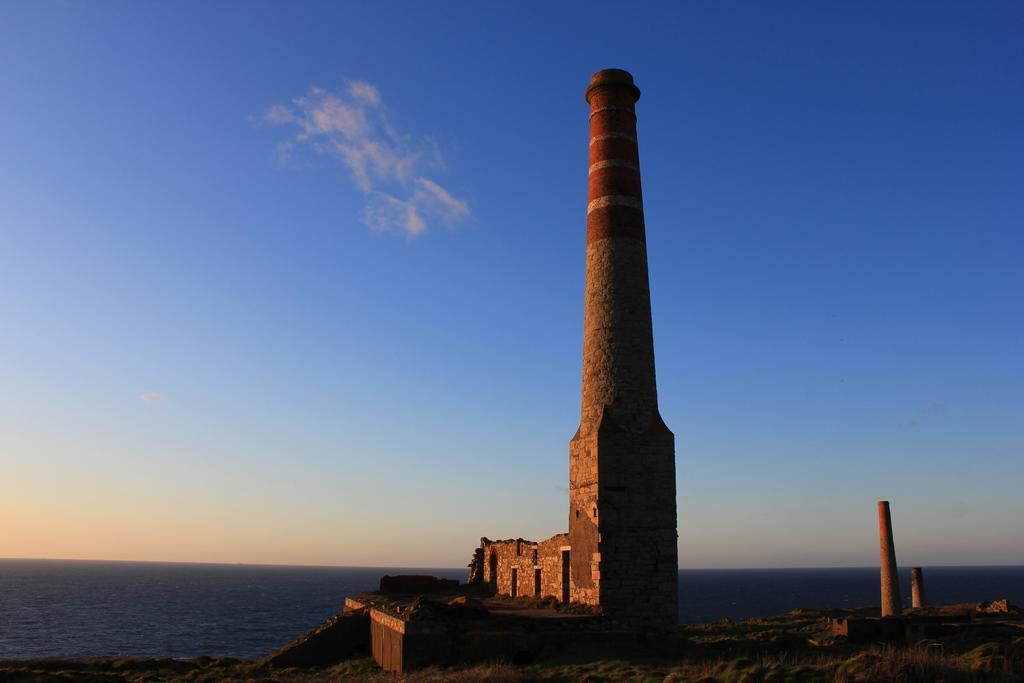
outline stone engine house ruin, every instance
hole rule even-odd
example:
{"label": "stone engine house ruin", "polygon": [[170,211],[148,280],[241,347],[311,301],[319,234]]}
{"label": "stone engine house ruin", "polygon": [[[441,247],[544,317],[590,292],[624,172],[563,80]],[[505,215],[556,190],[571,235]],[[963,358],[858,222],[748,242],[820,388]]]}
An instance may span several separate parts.
{"label": "stone engine house ruin", "polygon": [[626,624],[658,626],[678,623],[678,574],[674,437],[660,416],[657,402],[646,239],[640,180],[635,107],[640,93],[629,73],[614,68],[595,73],[584,94],[590,109],[590,136],[581,424],[569,444],[569,531],[539,542],[518,539],[493,541],[483,537],[470,565],[469,581],[486,583],[498,594],[545,597],[596,606],[608,617]]}

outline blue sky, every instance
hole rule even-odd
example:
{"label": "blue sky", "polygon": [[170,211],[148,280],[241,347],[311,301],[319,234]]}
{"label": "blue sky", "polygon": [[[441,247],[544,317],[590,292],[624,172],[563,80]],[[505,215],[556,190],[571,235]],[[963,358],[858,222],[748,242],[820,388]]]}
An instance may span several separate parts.
{"label": "blue sky", "polygon": [[677,435],[681,562],[684,567],[869,565],[877,561],[875,500],[891,499],[899,562],[906,564],[1024,563],[1024,394],[1024,273],[1023,8],[1017,3],[346,3],[100,3],[6,2],[0,13],[0,556],[459,567],[480,536],[542,538],[566,528],[567,447],[579,419],[587,147],[586,82],[600,67],[628,68],[636,77],[660,399],[664,418]]}

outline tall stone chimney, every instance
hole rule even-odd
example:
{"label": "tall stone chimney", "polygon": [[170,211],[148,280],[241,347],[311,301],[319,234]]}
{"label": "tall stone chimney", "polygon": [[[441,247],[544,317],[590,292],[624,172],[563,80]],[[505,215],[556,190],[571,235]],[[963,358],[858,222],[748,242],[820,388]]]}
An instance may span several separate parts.
{"label": "tall stone chimney", "polygon": [[623,622],[656,625],[676,624],[678,617],[678,577],[674,437],[660,417],[657,401],[646,240],[639,167],[635,106],[640,94],[629,72],[611,68],[594,74],[584,94],[590,108],[589,173],[581,424],[570,444],[570,487],[569,532],[572,601],[600,605],[604,614]]}
{"label": "tall stone chimney", "polygon": [[919,567],[912,567],[911,572],[912,598],[912,608],[919,608],[927,606],[925,589],[923,577],[923,570]]}
{"label": "tall stone chimney", "polygon": [[895,553],[889,503],[888,501],[878,501],[879,535],[880,546],[881,616],[900,616],[902,608],[898,571]]}

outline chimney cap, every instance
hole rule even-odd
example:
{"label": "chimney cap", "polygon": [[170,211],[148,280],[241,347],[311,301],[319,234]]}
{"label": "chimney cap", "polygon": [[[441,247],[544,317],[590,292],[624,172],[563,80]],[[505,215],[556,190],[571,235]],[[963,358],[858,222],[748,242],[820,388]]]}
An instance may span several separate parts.
{"label": "chimney cap", "polygon": [[605,69],[595,73],[592,77],[590,83],[585,91],[585,99],[589,103],[592,92],[598,88],[607,87],[625,87],[631,90],[634,97],[634,101],[639,99],[640,94],[640,90],[634,83],[633,76],[627,71],[620,69]]}

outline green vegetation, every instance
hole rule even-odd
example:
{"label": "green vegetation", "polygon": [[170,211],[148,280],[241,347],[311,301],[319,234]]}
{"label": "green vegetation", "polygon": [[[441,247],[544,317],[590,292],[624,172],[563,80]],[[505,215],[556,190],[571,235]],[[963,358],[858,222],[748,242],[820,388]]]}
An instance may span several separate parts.
{"label": "green vegetation", "polygon": [[325,669],[274,669],[260,663],[228,658],[203,657],[186,661],[168,659],[46,660],[0,663],[0,683],[40,683],[54,681],[110,683],[158,683],[166,681],[212,682],[217,681],[279,681],[283,683],[348,680],[468,683],[474,681],[570,681],[574,682],[625,681],[728,683],[823,682],[834,683],[927,682],[1024,681],[1024,622],[1019,619],[980,619],[940,640],[926,640],[907,647],[850,644],[833,636],[827,616],[844,612],[798,610],[784,616],[733,623],[727,620],[683,628],[687,641],[678,655],[664,658],[624,656],[601,650],[599,646],[547,657],[523,667],[503,663],[447,668],[431,668],[401,676],[381,672],[371,658],[363,656]]}
{"label": "green vegetation", "polygon": [[873,647],[844,659],[823,654],[800,656],[785,653],[753,659],[745,657],[718,660],[646,661],[606,660],[571,663],[543,663],[520,667],[496,664],[457,668],[432,668],[399,677],[381,672],[369,657],[354,659],[324,670],[270,670],[251,663],[228,659],[193,660],[185,662],[169,660],[119,660],[44,661],[0,664],[0,681],[7,683],[39,683],[57,681],[84,683],[154,683],[168,681],[210,682],[217,681],[276,681],[294,683],[346,680],[468,683],[478,681],[501,683],[508,681],[596,682],[603,681],[737,683],[827,682],[832,683],[930,682],[1019,681],[1024,677],[1024,661],[1020,655],[1024,639],[1008,647],[990,642],[962,655],[946,655],[934,649]]}

